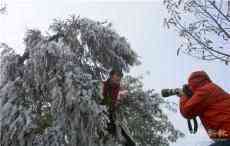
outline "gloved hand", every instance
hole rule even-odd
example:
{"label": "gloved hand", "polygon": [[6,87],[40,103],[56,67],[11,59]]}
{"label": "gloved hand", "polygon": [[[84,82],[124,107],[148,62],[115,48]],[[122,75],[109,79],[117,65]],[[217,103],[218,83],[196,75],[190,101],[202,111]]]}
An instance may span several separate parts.
{"label": "gloved hand", "polygon": [[182,92],[183,92],[185,96],[190,97],[194,96],[193,95],[193,92],[192,91],[186,83],[184,86],[183,84]]}

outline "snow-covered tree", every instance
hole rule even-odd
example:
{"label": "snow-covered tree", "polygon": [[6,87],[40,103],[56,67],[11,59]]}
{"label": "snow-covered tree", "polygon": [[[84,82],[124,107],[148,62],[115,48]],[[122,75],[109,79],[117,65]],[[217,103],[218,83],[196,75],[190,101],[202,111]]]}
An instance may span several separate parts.
{"label": "snow-covered tree", "polygon": [[[6,146],[34,146],[38,145],[53,146],[113,146],[118,145],[116,138],[111,138],[104,142],[104,137],[110,135],[107,130],[107,124],[109,120],[107,108],[99,103],[99,96],[96,88],[97,80],[105,79],[108,72],[112,67],[118,67],[128,72],[131,66],[140,64],[137,54],[132,50],[127,40],[116,33],[112,28],[110,23],[104,22],[96,22],[89,19],[72,16],[68,19],[63,21],[57,20],[50,26],[51,31],[47,35],[43,35],[39,30],[29,30],[26,35],[25,40],[26,49],[22,56],[18,55],[14,50],[5,44],[0,45],[3,50],[1,54],[0,99],[0,119],[1,135],[0,144]],[[168,145],[169,141],[174,141],[182,134],[174,128],[160,108],[160,104],[165,103],[157,95],[152,96],[150,91],[144,91],[142,87],[138,85],[139,80],[131,77],[126,77],[124,83],[130,91],[129,96],[119,108],[119,112],[122,117],[127,119],[127,124],[137,141],[141,145]]]}
{"label": "snow-covered tree", "polygon": [[174,103],[167,102],[156,93],[152,89],[147,91],[143,90],[143,84],[139,78],[135,78],[131,76],[126,76],[124,79],[124,83],[129,92],[128,97],[121,106],[119,110],[127,118],[128,124],[133,131],[135,140],[142,146],[165,146],[169,145],[169,142],[175,142],[179,137],[183,137],[185,135],[179,131],[174,129],[174,127],[170,121],[168,120],[167,116],[162,109],[165,108],[169,110],[176,111]]}

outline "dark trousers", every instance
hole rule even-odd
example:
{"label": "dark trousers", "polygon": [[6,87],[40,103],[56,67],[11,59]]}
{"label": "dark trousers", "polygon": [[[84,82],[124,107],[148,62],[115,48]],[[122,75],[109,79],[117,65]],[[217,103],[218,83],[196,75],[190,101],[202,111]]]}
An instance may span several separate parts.
{"label": "dark trousers", "polygon": [[227,141],[217,141],[213,143],[210,145],[208,146],[230,146],[230,140],[225,140]]}
{"label": "dark trousers", "polygon": [[108,129],[111,134],[116,134],[116,128],[115,121],[116,119],[114,110],[109,109],[109,116],[108,114],[110,121],[108,124]]}

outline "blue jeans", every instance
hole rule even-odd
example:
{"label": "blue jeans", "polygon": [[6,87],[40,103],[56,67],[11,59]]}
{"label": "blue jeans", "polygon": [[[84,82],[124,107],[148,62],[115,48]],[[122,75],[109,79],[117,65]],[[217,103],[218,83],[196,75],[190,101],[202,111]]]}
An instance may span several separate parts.
{"label": "blue jeans", "polygon": [[208,146],[230,146],[230,140],[225,140],[227,141],[219,141],[215,142]]}

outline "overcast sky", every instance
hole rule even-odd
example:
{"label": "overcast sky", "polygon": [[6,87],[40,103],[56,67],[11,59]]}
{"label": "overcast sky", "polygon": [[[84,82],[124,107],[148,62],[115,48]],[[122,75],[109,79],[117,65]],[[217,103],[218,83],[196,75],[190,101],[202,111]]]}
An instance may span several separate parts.
{"label": "overcast sky", "polygon": [[[142,62],[142,66],[135,67],[131,70],[131,74],[136,76],[143,75],[144,79],[145,88],[155,89],[158,91],[163,88],[172,87],[179,87],[187,81],[187,78],[192,71],[199,70],[205,70],[217,84],[229,91],[230,83],[230,67],[218,62],[207,62],[195,59],[184,55],[176,56],[176,50],[179,45],[179,42],[175,32],[173,30],[169,30],[163,27],[163,20],[166,15],[166,12],[161,1],[129,2],[131,1],[121,2],[94,2],[96,1],[81,2],[74,0],[68,0],[64,1],[56,0],[41,0],[37,1],[33,0],[6,0],[8,7],[7,15],[0,16],[0,42],[6,43],[17,50],[17,52],[22,53],[24,52],[23,38],[27,29],[35,28],[40,29],[45,33],[52,22],[54,18],[66,18],[72,14],[80,15],[80,16],[102,21],[107,20],[113,23],[113,28],[121,35],[126,37],[134,50],[138,53]],[[200,132],[194,136],[188,135],[186,124],[186,122],[178,113],[175,115],[169,114],[175,126],[187,134],[187,138],[180,140],[172,146],[184,146],[193,144],[195,146],[195,141],[204,142],[209,141],[202,127],[200,128]],[[177,101],[179,100],[175,97],[169,100]],[[145,74],[150,71],[149,75]]]}

